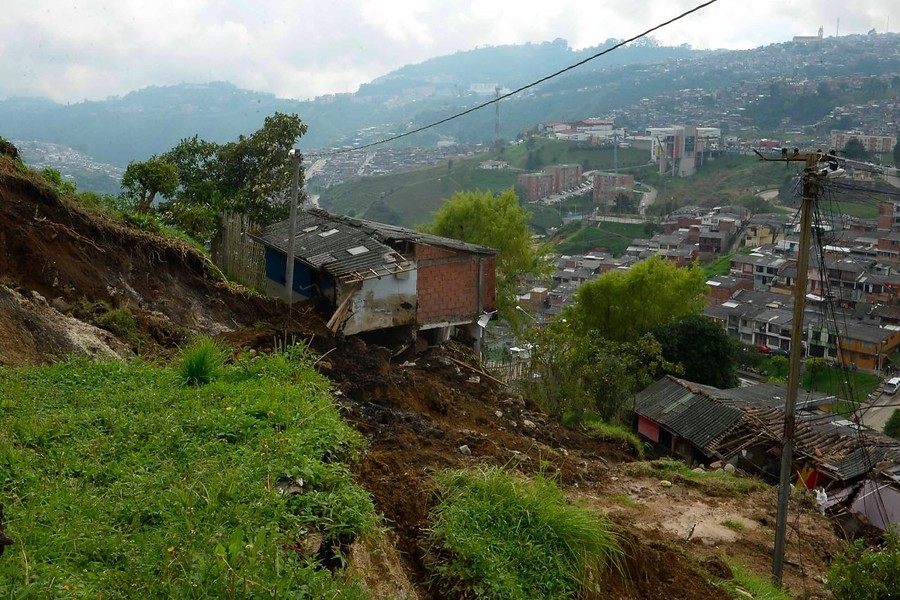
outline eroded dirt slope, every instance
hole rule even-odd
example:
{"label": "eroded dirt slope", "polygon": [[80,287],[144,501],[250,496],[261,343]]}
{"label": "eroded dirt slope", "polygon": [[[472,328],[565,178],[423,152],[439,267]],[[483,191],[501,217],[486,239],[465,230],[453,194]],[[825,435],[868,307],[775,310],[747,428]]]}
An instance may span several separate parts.
{"label": "eroded dirt slope", "polygon": [[[732,557],[765,573],[770,556],[774,510],[773,493],[732,501],[709,498],[678,484],[663,491],[656,481],[628,477],[619,466],[633,458],[626,448],[598,441],[546,418],[534,405],[462,364],[475,362],[465,348],[451,344],[416,355],[408,351],[397,356],[389,340],[334,339],[328,335],[324,317],[308,306],[287,313],[284,306],[227,284],[203,256],[181,243],[137,230],[70,205],[35,177],[0,158],[0,365],[38,364],[73,354],[129,356],[136,351],[164,356],[195,331],[215,335],[238,348],[268,350],[295,338],[309,340],[321,357],[317,367],[335,382],[335,396],[346,417],[368,436],[371,445],[356,474],[373,495],[392,532],[393,548],[376,556],[397,556],[373,585],[383,597],[433,597],[426,579],[428,512],[434,500],[430,475],[434,469],[483,464],[505,465],[529,474],[539,468],[557,473],[559,484],[578,500],[587,502],[620,523],[628,552],[629,583],[610,573],[601,598],[709,599],[722,596],[703,573],[724,574],[723,558]],[[839,547],[826,521],[807,513],[794,524],[802,542],[791,546],[785,579],[799,597],[821,597],[824,561]],[[104,319],[99,303],[128,310],[137,320],[138,339],[122,335]],[[739,531],[722,527],[724,521],[745,523]],[[402,581],[401,572],[413,583],[414,592]],[[372,555],[358,560],[371,565]]]}

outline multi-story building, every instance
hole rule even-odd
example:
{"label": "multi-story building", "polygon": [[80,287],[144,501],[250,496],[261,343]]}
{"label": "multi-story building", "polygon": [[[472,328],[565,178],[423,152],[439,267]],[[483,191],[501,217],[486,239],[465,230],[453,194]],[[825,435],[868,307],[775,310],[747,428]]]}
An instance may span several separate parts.
{"label": "multi-story building", "polygon": [[839,131],[835,130],[830,132],[830,136],[829,140],[832,148],[839,150],[843,149],[851,139],[857,139],[865,147],[868,152],[875,154],[882,154],[892,152],[897,140],[895,136],[875,135],[870,135],[852,131]]}

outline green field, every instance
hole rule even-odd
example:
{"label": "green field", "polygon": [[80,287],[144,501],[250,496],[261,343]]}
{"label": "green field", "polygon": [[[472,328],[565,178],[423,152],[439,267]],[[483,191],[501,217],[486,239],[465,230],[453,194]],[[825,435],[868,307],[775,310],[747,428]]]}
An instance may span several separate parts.
{"label": "green field", "polygon": [[564,254],[582,254],[592,250],[602,249],[616,256],[620,256],[635,238],[647,237],[647,224],[607,223],[609,222],[578,229],[575,233],[559,242],[557,246],[557,252]]}
{"label": "green field", "polygon": [[[435,166],[402,173],[366,178],[332,187],[322,192],[320,202],[323,208],[339,213],[359,216],[409,227],[430,222],[435,211],[456,192],[476,190],[498,192],[514,187],[519,174],[529,172],[525,167],[530,163],[536,165],[531,171],[539,171],[542,167],[558,164],[579,164],[588,169],[611,169],[614,161],[612,149],[584,149],[572,143],[553,140],[538,140],[530,148],[524,143],[507,147],[500,151],[487,153],[467,159],[455,159]],[[618,164],[622,167],[646,163],[648,152],[634,149],[621,149],[618,154]],[[477,167],[481,162],[489,159],[504,160],[510,162],[510,168],[501,170],[484,170]],[[543,218],[539,227],[546,228],[555,224]]]}

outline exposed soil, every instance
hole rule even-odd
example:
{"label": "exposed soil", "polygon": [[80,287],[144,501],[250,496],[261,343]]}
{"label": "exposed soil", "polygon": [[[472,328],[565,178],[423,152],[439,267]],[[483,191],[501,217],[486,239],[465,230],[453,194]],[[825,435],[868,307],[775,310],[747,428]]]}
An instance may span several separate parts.
{"label": "exposed soil", "polygon": [[[620,466],[634,458],[626,447],[598,441],[549,419],[532,403],[463,364],[475,364],[467,347],[453,343],[419,352],[408,350],[399,354],[388,339],[333,338],[323,324],[328,319],[310,306],[293,309],[226,283],[213,265],[189,246],[100,217],[64,202],[45,184],[0,157],[0,365],[41,364],[73,354],[128,357],[137,353],[165,359],[195,331],[216,336],[238,348],[265,351],[294,338],[308,340],[320,356],[317,367],[335,383],[335,397],[346,418],[368,437],[371,446],[357,468],[358,479],[372,493],[391,533],[371,548],[355,547],[351,562],[380,597],[437,597],[427,585],[424,541],[434,497],[430,474],[436,469],[484,464],[507,465],[527,474],[549,465],[572,498],[595,507],[620,524],[628,555],[629,583],[615,573],[606,574],[599,598],[708,599],[725,595],[708,581],[710,575],[727,578],[732,559],[763,575],[770,571],[776,494],[771,490],[735,500],[712,498],[679,484],[662,489],[657,481],[629,477]],[[807,510],[791,526],[800,536],[791,540],[784,580],[796,597],[823,597],[824,562],[841,548],[827,520]],[[110,319],[110,310],[119,308],[135,316],[133,326]]]}

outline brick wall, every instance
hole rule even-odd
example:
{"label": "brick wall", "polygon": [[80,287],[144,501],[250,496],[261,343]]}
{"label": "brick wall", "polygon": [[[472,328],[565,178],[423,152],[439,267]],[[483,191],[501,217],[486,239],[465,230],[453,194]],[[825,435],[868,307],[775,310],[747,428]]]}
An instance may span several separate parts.
{"label": "brick wall", "polygon": [[[445,322],[475,321],[478,317],[478,277],[479,273],[478,256],[461,251],[419,244],[416,249],[418,306],[416,319],[420,325]],[[495,303],[496,276],[495,269],[495,257],[482,257],[484,276],[482,282],[483,310],[493,310]]]}

